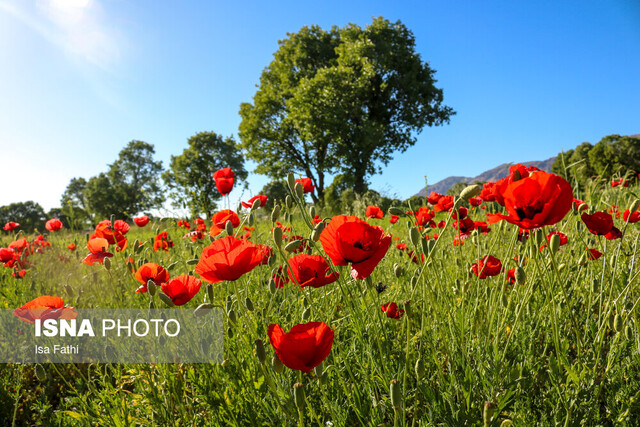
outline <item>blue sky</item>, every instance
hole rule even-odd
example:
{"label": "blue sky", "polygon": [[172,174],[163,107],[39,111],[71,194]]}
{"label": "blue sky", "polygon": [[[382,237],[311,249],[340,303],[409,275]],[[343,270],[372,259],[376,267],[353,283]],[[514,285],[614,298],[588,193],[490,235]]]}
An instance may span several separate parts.
{"label": "blue sky", "polygon": [[[0,0],[0,172],[4,177],[0,193],[0,205],[33,199],[48,209],[59,205],[60,196],[72,176],[90,177],[106,169],[129,140],[140,139],[156,145],[156,157],[167,166],[171,155],[181,154],[189,137],[203,130],[237,136],[239,103],[251,100],[262,69],[268,65],[280,39],[306,25],[341,26],[351,22],[364,26],[375,16],[401,21],[414,32],[418,53],[436,70],[437,86],[443,88],[445,103],[458,112],[447,126],[423,129],[415,146],[395,157],[382,174],[371,178],[371,188],[404,198],[423,187],[425,174],[431,183],[451,175],[472,176],[502,163],[545,159],[585,141],[596,142],[607,134],[640,134],[640,4],[636,0],[603,2],[421,1],[228,2],[216,1],[190,2],[103,0]],[[267,179],[252,174],[245,198],[260,191]]]}

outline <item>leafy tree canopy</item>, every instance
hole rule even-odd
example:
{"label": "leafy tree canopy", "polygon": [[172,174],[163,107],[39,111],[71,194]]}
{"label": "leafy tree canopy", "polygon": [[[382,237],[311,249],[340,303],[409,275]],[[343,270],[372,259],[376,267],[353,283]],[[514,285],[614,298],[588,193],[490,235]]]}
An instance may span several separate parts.
{"label": "leafy tree canopy", "polygon": [[208,217],[212,215],[217,207],[216,201],[223,198],[216,188],[215,182],[212,177],[214,172],[225,167],[230,167],[235,174],[236,182],[246,180],[248,174],[244,167],[244,158],[235,141],[232,137],[225,138],[213,132],[201,132],[188,139],[188,146],[180,155],[171,157],[170,168],[162,174],[165,183],[170,188],[174,207],[181,208],[188,208],[194,218],[204,212]]}
{"label": "leafy tree canopy", "polygon": [[260,192],[260,194],[266,195],[268,199],[265,208],[269,210],[273,208],[275,204],[279,201],[283,203],[286,197],[289,193],[287,188],[283,180],[275,180],[268,183],[264,186]]}
{"label": "leafy tree canopy", "polygon": [[0,227],[6,223],[12,221],[20,223],[20,227],[19,230],[29,233],[35,230],[35,229],[44,230],[44,222],[48,219],[42,206],[35,202],[31,201],[19,202],[0,207]]}
{"label": "leafy tree canopy", "polygon": [[259,86],[252,103],[242,103],[240,137],[249,157],[258,163],[257,171],[277,179],[291,170],[311,178],[316,185],[314,201],[323,200],[325,172],[346,174],[356,194],[366,192],[367,177],[380,171],[380,167],[387,164],[395,151],[403,152],[416,142],[416,134],[425,127],[445,124],[454,113],[452,109],[442,105],[443,91],[435,87],[434,72],[415,50],[415,36],[400,22],[392,23],[380,16],[364,29],[352,23],[342,28],[334,27],[326,31],[317,26],[306,27],[282,40],[272,62],[262,73]]}

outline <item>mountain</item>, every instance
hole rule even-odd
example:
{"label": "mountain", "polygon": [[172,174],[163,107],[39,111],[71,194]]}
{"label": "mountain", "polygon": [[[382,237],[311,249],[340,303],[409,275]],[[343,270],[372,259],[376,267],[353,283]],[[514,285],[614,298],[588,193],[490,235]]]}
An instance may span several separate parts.
{"label": "mountain", "polygon": [[[431,192],[434,191],[438,193],[445,194],[447,190],[459,182],[472,183],[477,181],[481,182],[496,181],[508,175],[509,173],[509,167],[514,163],[505,163],[484,172],[474,177],[451,176],[444,179],[419,191],[416,195],[419,196],[425,196]],[[542,161],[537,161],[523,162],[522,164],[526,166],[535,166],[544,171],[550,172],[556,157],[552,157]]]}

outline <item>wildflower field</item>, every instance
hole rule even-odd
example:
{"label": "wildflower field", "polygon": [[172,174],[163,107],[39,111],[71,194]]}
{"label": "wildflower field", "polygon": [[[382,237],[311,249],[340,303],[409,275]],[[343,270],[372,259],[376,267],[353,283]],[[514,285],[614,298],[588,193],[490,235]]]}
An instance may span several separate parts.
{"label": "wildflower field", "polygon": [[[287,177],[288,196],[271,211],[262,207],[266,200],[258,195],[236,209],[222,209],[211,218],[133,219],[129,222],[104,219],[92,230],[69,230],[54,218],[34,236],[19,232],[20,217],[5,226],[0,239],[0,304],[31,324],[36,316],[73,316],[74,309],[172,307],[176,310],[215,307],[224,309],[224,362],[216,364],[0,364],[0,424],[5,425],[252,425],[374,425],[524,425],[637,425],[640,417],[640,368],[638,256],[639,183],[622,179],[613,185],[595,185],[575,195],[569,182],[553,174],[514,164],[509,175],[494,183],[470,186],[454,197],[431,193],[420,206],[394,206],[385,211],[375,206],[339,214],[312,205],[306,195],[314,183]],[[233,188],[233,172],[222,170],[214,177],[222,195]]]}

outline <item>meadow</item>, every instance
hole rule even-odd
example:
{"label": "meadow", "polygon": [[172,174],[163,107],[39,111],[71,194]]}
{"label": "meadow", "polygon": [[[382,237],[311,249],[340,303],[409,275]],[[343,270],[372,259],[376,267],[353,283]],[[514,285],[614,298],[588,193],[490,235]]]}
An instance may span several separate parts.
{"label": "meadow", "polygon": [[[353,220],[311,205],[301,186],[289,181],[290,195],[271,212],[254,202],[250,208],[237,209],[239,224],[217,218],[216,235],[211,237],[212,218],[205,218],[199,235],[194,219],[153,219],[143,228],[130,223],[124,250],[116,250],[118,238],[107,250],[114,255],[86,266],[91,231],[63,229],[43,234],[48,244],[34,244],[35,235],[25,236],[34,250],[22,278],[18,267],[0,268],[0,308],[18,308],[40,296],[61,296],[65,306],[80,308],[142,308],[172,305],[159,286],[145,293],[135,293],[141,284],[134,273],[148,262],[164,267],[172,278],[189,274],[203,280],[199,292],[177,310],[208,304],[224,308],[224,362],[217,364],[0,364],[0,420],[2,425],[171,425],[180,426],[221,425],[372,425],[528,426],[535,425],[637,425],[640,415],[639,267],[636,258],[638,251],[638,180],[627,186],[596,183],[579,195],[571,193],[571,208],[558,218],[559,194],[543,192],[518,201],[536,207],[533,214],[520,204],[515,209],[526,227],[490,216],[497,213],[513,216],[500,205],[510,201],[491,201],[492,187],[470,187],[454,197],[432,195],[420,206],[396,206],[380,214],[363,200],[342,214],[360,217]],[[284,332],[307,322],[322,322],[332,331],[330,348],[314,349],[314,368],[290,368],[274,350],[271,325],[280,325]],[[270,247],[263,261],[236,279],[211,282],[211,269],[207,270],[205,248],[230,237]],[[313,260],[328,267],[309,279],[318,286],[300,286],[301,276],[287,280],[290,259],[305,254],[320,256]],[[334,256],[336,250],[368,251],[366,239],[391,242],[373,266]],[[504,184],[512,187],[546,173],[515,169]],[[2,233],[0,248],[24,237],[16,230]],[[540,221],[540,200],[545,198],[546,217]],[[360,229],[365,237],[349,240]]]}

